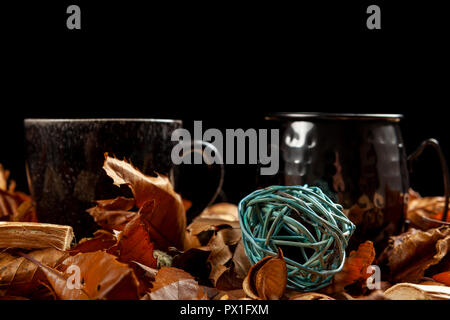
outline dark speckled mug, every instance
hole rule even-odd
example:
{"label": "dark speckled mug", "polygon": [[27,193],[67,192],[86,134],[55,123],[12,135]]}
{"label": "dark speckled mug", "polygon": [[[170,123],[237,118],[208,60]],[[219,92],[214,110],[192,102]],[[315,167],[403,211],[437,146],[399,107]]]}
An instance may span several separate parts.
{"label": "dark speckled mug", "polygon": [[171,135],[174,130],[182,127],[182,120],[140,119],[25,119],[26,158],[26,164],[30,191],[36,203],[38,218],[41,222],[46,222],[71,225],[78,239],[89,235],[98,228],[92,218],[85,210],[94,205],[93,200],[112,198],[124,194],[128,189],[115,187],[102,168],[105,151],[121,159],[125,157],[146,174],[161,173],[169,176],[173,182],[175,169],[170,156],[174,142],[171,141]]}

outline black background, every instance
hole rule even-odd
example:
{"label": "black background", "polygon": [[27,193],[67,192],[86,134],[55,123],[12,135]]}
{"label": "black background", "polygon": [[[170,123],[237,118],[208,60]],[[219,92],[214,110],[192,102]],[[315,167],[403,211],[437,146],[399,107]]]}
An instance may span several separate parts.
{"label": "black background", "polygon": [[[3,70],[0,162],[11,170],[21,189],[26,190],[23,154],[23,117],[77,118],[119,117],[182,118],[187,126],[192,125],[192,120],[204,120],[204,127],[232,128],[251,127],[269,111],[297,111],[399,113],[405,114],[402,129],[408,152],[412,152],[424,138],[434,137],[440,141],[446,155],[450,158],[450,143],[447,136],[448,76],[449,67],[448,30],[445,8],[437,1],[362,2],[355,4],[319,1],[312,4],[276,4],[272,2],[187,2],[145,5],[136,1],[75,1],[15,2],[2,7],[2,32]],[[430,151],[426,151],[411,178],[412,186],[426,196],[443,193],[438,158]],[[382,30],[366,29],[366,6],[376,3],[382,8]],[[78,4],[81,8],[82,30],[66,29],[66,9],[69,4]],[[225,189],[232,189],[238,181],[241,185],[244,168],[235,166],[227,171]]]}
{"label": "black background", "polygon": [[[443,1],[320,1],[288,3],[269,2],[187,1],[146,4],[136,1],[17,1],[1,4],[0,10],[2,63],[1,67],[0,162],[11,170],[21,189],[26,190],[23,153],[23,117],[122,117],[181,118],[188,124],[193,120],[205,120],[205,126],[224,128],[252,127],[268,111],[297,111],[405,113],[402,130],[408,152],[412,152],[424,138],[434,137],[439,139],[446,155],[450,159],[450,142],[447,132],[447,117],[449,81],[448,12]],[[412,177],[412,186],[427,196],[443,193],[438,158],[428,150],[416,166],[417,172]],[[82,31],[66,30],[66,10],[69,4],[79,4],[82,11]],[[382,30],[366,30],[366,9],[369,4],[378,4],[382,11]],[[228,171],[226,178],[227,187],[244,183],[237,167]],[[318,306],[310,305],[309,311],[317,310]],[[407,310],[418,304],[408,304]]]}

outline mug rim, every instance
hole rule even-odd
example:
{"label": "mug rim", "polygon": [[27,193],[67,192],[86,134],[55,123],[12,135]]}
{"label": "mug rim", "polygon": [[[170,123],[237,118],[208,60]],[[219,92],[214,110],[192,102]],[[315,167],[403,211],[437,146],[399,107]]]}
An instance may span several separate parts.
{"label": "mug rim", "polygon": [[382,113],[378,114],[374,113],[332,113],[310,112],[277,112],[269,114],[264,118],[267,120],[274,120],[289,119],[296,120],[309,119],[332,120],[385,120],[389,121],[398,122],[403,118],[403,114],[390,114]]}
{"label": "mug rim", "polygon": [[181,124],[184,122],[179,119],[168,119],[146,118],[72,118],[74,119],[66,118],[25,118],[24,123],[52,123],[75,122],[143,122],[166,123],[176,123]]}

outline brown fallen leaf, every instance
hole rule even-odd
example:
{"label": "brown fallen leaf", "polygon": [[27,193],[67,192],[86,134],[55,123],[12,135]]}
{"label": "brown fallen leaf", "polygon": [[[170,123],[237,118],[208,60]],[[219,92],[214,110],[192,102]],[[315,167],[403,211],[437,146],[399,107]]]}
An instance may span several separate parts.
{"label": "brown fallen leaf", "polygon": [[222,274],[228,269],[225,265],[232,259],[233,255],[229,247],[225,241],[225,233],[221,230],[213,236],[209,242],[207,247],[209,247],[211,251],[209,256],[208,261],[211,265],[211,271],[210,278],[215,286],[217,281]]}
{"label": "brown fallen leaf", "polygon": [[186,229],[186,244],[187,248],[193,248],[206,245],[216,231],[226,228],[230,228],[237,231],[236,232],[240,234],[240,225],[238,219],[237,206],[230,203],[219,203],[211,206],[206,209],[197,217],[193,221]]}
{"label": "brown fallen leaf", "polygon": [[283,295],[285,291],[287,283],[287,269],[281,249],[280,248],[276,257],[266,256],[251,267],[247,276],[243,282],[243,288],[246,294],[252,299],[275,300],[280,299]]}
{"label": "brown fallen leaf", "polygon": [[223,202],[224,203],[217,203],[205,209],[200,215],[201,218],[210,219],[229,221],[230,222],[239,220],[238,213],[238,209],[235,204]]}
{"label": "brown fallen leaf", "polygon": [[158,272],[153,283],[153,287],[147,297],[152,300],[207,300],[207,296],[206,292],[195,280],[190,274],[180,269],[172,267],[162,267]]}
{"label": "brown fallen leaf", "polygon": [[[141,212],[125,225],[125,226],[119,237],[118,246],[118,255],[120,261],[128,263],[132,261],[138,262],[149,267],[156,268],[157,266],[157,260],[154,256],[154,245],[150,235],[151,233],[148,221],[142,217]],[[150,202],[146,206],[154,207],[154,202]]]}
{"label": "brown fallen leaf", "polygon": [[6,191],[7,189],[8,191],[8,182],[10,174],[10,171],[5,169],[1,163],[0,165],[0,190]]}
{"label": "brown fallen leaf", "polygon": [[152,211],[147,211],[143,218],[148,222],[150,237],[155,244],[155,248],[165,251],[171,246],[181,249],[185,246],[185,240],[186,218],[185,210],[181,196],[175,192],[172,185],[167,177],[160,175],[153,177],[147,176],[143,174],[129,163],[110,157],[105,154],[105,160],[103,168],[108,175],[113,179],[115,185],[119,186],[125,184],[129,186],[133,192],[137,207],[141,210],[144,205],[149,202],[154,201],[154,207]]}
{"label": "brown fallen leaf", "polygon": [[[418,197],[411,200],[411,196],[408,203],[407,214],[407,218],[411,223],[413,227],[423,230],[427,230],[433,228],[439,227],[441,225],[440,221],[442,221],[443,215],[443,210],[445,202],[445,197]],[[450,222],[450,214],[447,214],[447,222]]]}
{"label": "brown fallen leaf", "polygon": [[104,200],[98,200],[96,206],[87,210],[88,213],[93,217],[95,222],[105,229],[110,231],[113,230],[122,230],[126,223],[130,221],[137,213],[129,211],[133,208],[136,200],[122,197],[118,197],[114,199]]}
{"label": "brown fallen leaf", "polygon": [[29,196],[19,192],[15,192],[0,190],[0,220],[6,221],[27,222],[37,222],[37,218],[35,208],[32,200]]}
{"label": "brown fallen leaf", "polygon": [[37,218],[35,208],[32,200],[30,196],[23,193],[15,191],[16,184],[14,180],[9,180],[10,172],[9,170],[5,170],[1,163],[0,166],[0,221],[33,222],[37,222]]}
{"label": "brown fallen leaf", "polygon": [[100,250],[107,250],[111,248],[117,244],[117,239],[115,235],[106,230],[98,229],[94,234],[94,238],[85,238],[80,241],[76,246],[72,247],[69,251],[72,256],[81,252],[83,253],[92,252]]}
{"label": "brown fallen leaf", "polygon": [[[56,269],[40,266],[47,277],[48,281],[60,300],[88,300],[107,299],[116,300],[139,299],[138,289],[139,283],[131,268],[127,265],[116,260],[116,257],[103,251],[95,251],[97,252],[80,253],[74,256],[69,257],[63,261],[61,265]],[[79,288],[77,288],[77,270],[79,270]]]}
{"label": "brown fallen leaf", "polygon": [[448,286],[450,286],[450,271],[446,271],[448,272],[443,272],[435,275],[432,277],[434,280],[439,282]]}
{"label": "brown fallen leaf", "polygon": [[372,275],[367,272],[367,268],[371,265],[375,257],[375,250],[371,241],[367,241],[360,244],[357,250],[351,252],[347,258],[341,271],[334,276],[331,284],[323,289],[322,292],[329,294],[344,291],[346,286],[358,282],[363,282]]}
{"label": "brown fallen leaf", "polygon": [[407,232],[391,238],[389,246],[383,252],[378,259],[378,264],[387,266],[389,270],[389,280],[392,282],[410,282],[417,283],[424,275],[425,271],[432,266],[435,267],[448,255],[450,248],[450,227],[444,226],[439,228],[426,231],[422,231],[415,229],[411,229]]}
{"label": "brown fallen leaf", "polygon": [[157,269],[149,267],[137,262],[133,262],[129,264],[133,269],[136,276],[139,282],[139,294],[140,296],[144,296],[150,291],[153,286],[153,283],[155,280],[156,275],[158,271]]}
{"label": "brown fallen leaf", "polygon": [[249,260],[245,253],[243,246],[242,239],[238,244],[234,246],[230,246],[232,252],[234,247],[233,257],[224,266],[211,271],[216,271],[216,274],[211,273],[211,278],[215,280],[214,283],[218,289],[227,291],[242,288],[243,281],[247,275],[251,265]]}
{"label": "brown fallen leaf", "polygon": [[237,278],[240,279],[244,279],[247,275],[251,266],[250,260],[249,259],[245,252],[244,245],[242,239],[241,239],[237,245],[235,250],[233,254],[232,263],[233,261],[233,270],[235,273]]}
{"label": "brown fallen leaf", "polygon": [[[0,252],[0,295],[16,295],[25,296],[38,287],[40,281],[45,279],[45,275],[40,271],[38,266],[21,256],[15,256],[7,252]],[[68,253],[52,248],[37,250],[28,253],[29,256],[47,266],[52,268],[59,264],[62,260],[68,256]]]}

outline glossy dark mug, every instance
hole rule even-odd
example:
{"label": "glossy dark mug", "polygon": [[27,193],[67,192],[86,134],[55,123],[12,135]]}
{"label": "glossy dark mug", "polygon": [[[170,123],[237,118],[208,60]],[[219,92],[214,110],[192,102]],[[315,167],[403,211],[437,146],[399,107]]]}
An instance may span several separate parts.
{"label": "glossy dark mug", "polygon": [[445,208],[448,208],[449,178],[446,162],[437,141],[433,139],[426,140],[414,154],[407,158],[399,123],[404,116],[389,114],[335,114],[313,113],[275,113],[266,117],[266,123],[268,127],[280,129],[280,169],[277,175],[269,177],[259,177],[259,187],[277,184],[284,185],[301,185],[305,184],[318,186],[332,199],[341,204],[351,220],[356,224],[356,230],[350,241],[349,250],[355,249],[358,244],[366,240],[372,240],[378,253],[387,245],[389,237],[404,231],[409,184],[409,172],[413,161],[427,145],[433,146],[440,156],[444,179],[446,199]]}
{"label": "glossy dark mug", "polygon": [[[113,198],[122,195],[132,196],[128,188],[115,186],[102,168],[106,151],[120,159],[125,158],[145,174],[152,175],[156,172],[168,176],[177,189],[180,167],[174,165],[171,159],[171,152],[175,142],[171,141],[173,131],[182,127],[182,120],[146,119],[25,119],[26,165],[29,187],[36,206],[39,221],[53,223],[71,225],[78,239],[92,234],[98,227],[86,210],[95,205],[94,200]],[[220,180],[218,191],[222,188]]]}

